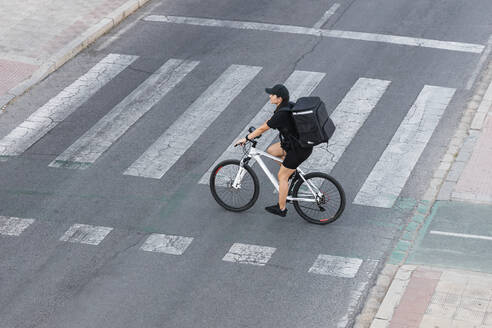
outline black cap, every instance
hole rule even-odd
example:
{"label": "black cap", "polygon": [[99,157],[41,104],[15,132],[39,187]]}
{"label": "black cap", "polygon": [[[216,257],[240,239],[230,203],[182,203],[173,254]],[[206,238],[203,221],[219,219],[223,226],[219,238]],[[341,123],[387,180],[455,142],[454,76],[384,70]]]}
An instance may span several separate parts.
{"label": "black cap", "polygon": [[271,88],[267,88],[265,89],[266,93],[275,95],[282,98],[285,101],[289,101],[289,92],[287,88],[283,85],[281,84],[277,84]]}

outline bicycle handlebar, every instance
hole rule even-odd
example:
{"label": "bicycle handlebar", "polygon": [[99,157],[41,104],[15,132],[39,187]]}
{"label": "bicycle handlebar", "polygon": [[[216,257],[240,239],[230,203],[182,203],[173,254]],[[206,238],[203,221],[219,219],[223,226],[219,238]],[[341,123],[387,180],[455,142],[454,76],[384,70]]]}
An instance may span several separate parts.
{"label": "bicycle handlebar", "polygon": [[[240,146],[245,146],[247,142],[251,142],[252,143],[252,147],[256,147],[257,143],[256,139],[258,139],[262,136],[261,135],[256,137],[251,140],[246,138],[246,143]],[[251,133],[256,130],[252,125],[248,130],[249,132],[250,133]],[[234,147],[238,146],[240,144],[235,144]]]}

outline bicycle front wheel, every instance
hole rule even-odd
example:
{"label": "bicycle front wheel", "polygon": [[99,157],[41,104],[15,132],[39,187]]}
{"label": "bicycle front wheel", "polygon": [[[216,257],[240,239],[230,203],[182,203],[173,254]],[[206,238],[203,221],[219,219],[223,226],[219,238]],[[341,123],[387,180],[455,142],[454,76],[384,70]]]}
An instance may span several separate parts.
{"label": "bicycle front wheel", "polygon": [[242,176],[237,186],[234,186],[234,182],[240,170],[240,160],[227,160],[218,164],[213,170],[210,177],[210,188],[213,196],[217,203],[227,210],[237,212],[244,211],[252,207],[258,198],[259,194],[259,183],[258,178],[252,169],[246,163],[243,167],[244,169],[241,174]]}
{"label": "bicycle front wheel", "polygon": [[[299,179],[293,190],[293,198],[304,198],[314,200],[310,202],[306,201],[293,201],[293,205],[300,216],[308,222],[318,224],[327,224],[335,221],[342,213],[345,207],[345,194],[342,187],[339,182],[327,174],[319,172],[314,172],[308,174],[304,177],[306,181]],[[311,189],[318,189],[320,193],[316,198]],[[308,183],[312,185],[310,190]]]}

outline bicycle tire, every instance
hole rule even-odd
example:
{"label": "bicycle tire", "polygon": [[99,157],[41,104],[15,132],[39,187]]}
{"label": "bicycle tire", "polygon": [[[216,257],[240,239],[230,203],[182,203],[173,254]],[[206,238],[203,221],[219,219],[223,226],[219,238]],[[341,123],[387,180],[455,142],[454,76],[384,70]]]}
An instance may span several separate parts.
{"label": "bicycle tire", "polygon": [[[243,206],[237,206],[225,200],[217,190],[217,175],[224,171],[224,168],[232,168],[232,175],[226,178],[224,190],[234,194],[234,193],[238,194],[240,190],[232,188],[232,183],[240,166],[240,160],[225,160],[216,165],[211,174],[209,184],[212,195],[218,204],[227,210],[237,212],[245,211],[253,206],[257,200],[259,195],[259,181],[256,174],[248,164],[244,164],[247,173],[245,177],[249,174],[253,185],[253,192],[251,193],[251,197]],[[244,184],[244,178],[241,184]],[[233,167],[235,165],[237,169]]]}
{"label": "bicycle tire", "polygon": [[[326,208],[315,203],[301,202],[305,204],[313,204],[313,208],[310,212],[319,213],[318,217],[313,217],[313,214],[308,214],[306,210],[307,206],[301,206],[299,201],[293,201],[294,207],[299,215],[308,222],[322,225],[332,223],[340,217],[345,208],[346,200],[344,191],[340,183],[334,178],[327,174],[320,172],[313,172],[304,176],[305,180],[313,180],[317,178],[322,180],[322,183],[316,183],[316,187],[321,188],[326,181],[325,187],[329,187],[328,191],[322,191],[326,201],[321,205],[326,205],[328,201],[332,200],[332,204],[336,206],[329,206],[334,209],[333,214],[325,215]],[[294,198],[298,197],[300,188],[306,183],[303,179],[299,179],[294,187],[292,194]],[[320,206],[324,209],[323,211],[318,207]],[[327,195],[329,191],[331,195]],[[331,191],[336,190],[336,193]]]}

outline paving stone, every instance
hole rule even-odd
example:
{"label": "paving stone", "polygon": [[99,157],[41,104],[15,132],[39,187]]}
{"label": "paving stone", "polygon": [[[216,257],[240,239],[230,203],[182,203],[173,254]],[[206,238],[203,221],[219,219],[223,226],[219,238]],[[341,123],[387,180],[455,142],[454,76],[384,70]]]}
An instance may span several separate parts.
{"label": "paving stone", "polygon": [[458,306],[458,307],[455,314],[455,320],[466,321],[469,325],[470,323],[477,324],[481,324],[485,316],[485,312],[479,311],[471,310]]}
{"label": "paving stone", "polygon": [[451,325],[452,321],[451,319],[441,318],[434,317],[428,314],[424,315],[421,322],[419,326],[419,328],[449,328]]}
{"label": "paving stone", "polygon": [[461,295],[449,293],[447,292],[440,292],[436,291],[432,297],[431,302],[431,304],[435,304],[446,305],[455,306],[457,307],[460,303],[461,299]]}
{"label": "paving stone", "polygon": [[487,299],[481,299],[473,297],[469,297],[463,296],[460,303],[459,307],[461,307],[468,310],[480,312],[484,312],[487,310],[487,306],[489,302]]}
{"label": "paving stone", "polygon": [[476,283],[478,282],[472,280],[467,284],[463,293],[463,296],[471,297],[479,299],[482,299],[487,301],[492,299],[492,280],[482,283]]}
{"label": "paving stone", "polygon": [[444,200],[442,201],[450,200],[451,198],[452,192],[454,188],[455,184],[455,182],[449,181],[445,181],[442,185],[438,195],[437,198],[437,200]]}
{"label": "paving stone", "polygon": [[372,323],[370,327],[371,328],[385,328],[389,327],[389,322],[386,320],[376,318]]}
{"label": "paving stone", "polygon": [[430,304],[426,310],[426,314],[430,315],[437,318],[445,318],[451,320],[456,312],[457,310],[457,304],[456,306],[450,305],[434,304]]}
{"label": "paving stone", "polygon": [[420,269],[415,270],[412,276],[413,277],[417,278],[434,279],[440,279],[442,272],[440,271],[425,270],[418,268]]}
{"label": "paving stone", "polygon": [[443,273],[441,277],[441,282],[449,282],[458,284],[462,284],[464,288],[468,282],[469,278],[468,277],[465,273],[463,273],[452,271],[443,271]]}
{"label": "paving stone", "polygon": [[450,281],[446,281],[441,279],[438,284],[436,288],[436,291],[443,292],[448,292],[454,294],[461,295],[464,291],[466,284],[455,283],[455,282]]}
{"label": "paving stone", "polygon": [[492,327],[492,312],[486,312],[485,317],[483,323],[485,325],[491,325]]}
{"label": "paving stone", "polygon": [[459,178],[465,167],[466,163],[464,162],[460,162],[456,161],[453,165],[446,178],[447,181],[450,181],[457,182]]}

